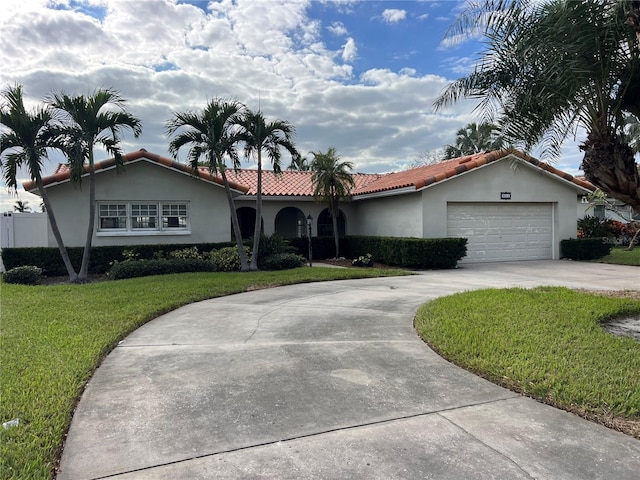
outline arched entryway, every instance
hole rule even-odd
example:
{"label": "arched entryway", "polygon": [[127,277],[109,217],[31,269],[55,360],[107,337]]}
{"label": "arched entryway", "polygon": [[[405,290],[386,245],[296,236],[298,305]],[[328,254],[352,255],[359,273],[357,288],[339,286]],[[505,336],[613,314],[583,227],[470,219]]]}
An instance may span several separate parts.
{"label": "arched entryway", "polygon": [[284,238],[297,238],[306,236],[306,218],[303,212],[299,209],[295,207],[285,207],[278,212],[275,219],[275,233]]}
{"label": "arched entryway", "polygon": [[[255,208],[249,207],[241,207],[237,209],[238,220],[240,227],[241,234],[243,239],[247,239],[254,236],[256,216],[256,212]],[[264,230],[263,221],[261,227],[261,232],[265,231]],[[231,229],[232,233],[232,240],[234,239],[233,234],[233,224]]]}
{"label": "arched entryway", "polygon": [[[328,209],[324,209],[320,214],[318,218],[317,225],[318,236],[333,236],[333,221]],[[338,236],[345,236],[346,232],[345,221],[345,214],[340,209],[337,220]]]}

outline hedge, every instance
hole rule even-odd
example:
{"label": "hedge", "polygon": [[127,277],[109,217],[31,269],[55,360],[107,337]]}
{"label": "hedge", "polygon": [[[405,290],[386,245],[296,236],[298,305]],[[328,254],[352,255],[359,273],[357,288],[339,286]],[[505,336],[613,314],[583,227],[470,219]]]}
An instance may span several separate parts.
{"label": "hedge", "polygon": [[[356,258],[371,253],[374,262],[401,267],[423,269],[454,268],[466,254],[467,238],[446,238],[428,239],[393,237],[349,236],[340,238],[340,255],[350,258]],[[170,252],[196,246],[201,253],[236,245],[232,241],[223,243],[114,246],[104,246],[92,247],[91,259],[89,269],[89,273],[102,274],[108,271],[114,262],[121,262],[129,258],[148,260],[156,258],[161,251],[165,256]],[[50,276],[66,275],[67,273],[57,248],[7,248],[2,250],[2,259],[6,270],[25,265],[37,266],[43,270],[43,275]],[[312,237],[313,260],[332,259],[335,255],[334,237]],[[294,252],[308,259],[308,238],[302,237],[286,241]],[[71,247],[67,250],[76,271],[80,268],[83,247]],[[264,258],[272,253],[272,249],[279,249],[281,245],[272,245],[267,241],[263,252]],[[282,240],[274,239],[270,242],[277,244]]]}
{"label": "hedge", "polygon": [[600,258],[610,254],[614,242],[607,238],[584,238],[580,239],[565,239],[560,242],[560,248],[561,258],[566,258],[574,260],[590,260]]}
{"label": "hedge", "polygon": [[208,272],[215,271],[214,263],[203,259],[183,258],[174,258],[172,259],[158,259],[127,261],[117,263],[113,265],[109,272],[109,278],[115,280],[155,275],[162,275],[175,273],[198,272]]}
{"label": "hedge", "polygon": [[[371,253],[374,262],[382,263],[388,265],[409,268],[425,269],[454,268],[459,260],[466,255],[467,238],[444,238],[428,239],[397,237],[354,236],[340,237],[340,255],[349,258],[356,258]],[[334,237],[312,237],[312,255],[314,260],[321,260],[335,257]],[[308,259],[308,238],[290,239],[290,244],[295,247],[300,255]]]}
{"label": "hedge", "polygon": [[[126,259],[123,252],[128,252],[138,259],[153,259],[158,251],[166,253],[196,246],[202,253],[229,246],[234,246],[235,242],[222,242],[224,243],[184,244],[165,244],[118,246],[92,246],[89,269],[89,273],[102,274],[109,270],[114,261],[122,261]],[[68,275],[57,247],[23,247],[21,248],[2,248],[2,261],[6,270],[25,265],[33,265],[42,269],[45,276],[59,276]],[[66,247],[72,264],[77,272],[80,268],[84,247]]]}
{"label": "hedge", "polygon": [[371,253],[374,262],[379,262],[388,265],[408,268],[429,269],[455,268],[459,260],[466,255],[467,238],[440,238],[430,239],[395,237],[346,236],[348,248],[344,253],[353,259]]}

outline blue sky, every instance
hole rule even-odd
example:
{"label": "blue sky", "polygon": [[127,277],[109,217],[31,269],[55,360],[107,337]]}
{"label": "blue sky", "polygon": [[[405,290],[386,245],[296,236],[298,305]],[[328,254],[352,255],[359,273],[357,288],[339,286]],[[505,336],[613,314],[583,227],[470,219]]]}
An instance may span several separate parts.
{"label": "blue sky", "polygon": [[[390,1],[226,0],[209,2],[166,0],[4,0],[0,15],[0,86],[20,83],[33,107],[52,91],[86,95],[101,87],[117,89],[128,102],[129,111],[143,121],[143,134],[138,140],[126,135],[122,147],[125,152],[142,148],[168,156],[164,124],[175,111],[199,110],[213,97],[235,98],[254,110],[260,108],[268,119],[288,120],[297,128],[296,144],[303,154],[335,147],[340,157],[353,163],[357,172],[388,172],[408,168],[427,152],[435,152],[454,140],[456,130],[479,118],[472,113],[474,103],[466,101],[436,113],[431,106],[446,85],[471,70],[481,46],[469,40],[450,47],[442,39],[463,5],[462,1]],[[555,166],[571,173],[579,173],[580,153],[573,145]],[[44,168],[49,174],[63,158],[53,155]],[[2,188],[2,211],[14,204]],[[95,151],[98,160],[107,156],[103,151]]]}

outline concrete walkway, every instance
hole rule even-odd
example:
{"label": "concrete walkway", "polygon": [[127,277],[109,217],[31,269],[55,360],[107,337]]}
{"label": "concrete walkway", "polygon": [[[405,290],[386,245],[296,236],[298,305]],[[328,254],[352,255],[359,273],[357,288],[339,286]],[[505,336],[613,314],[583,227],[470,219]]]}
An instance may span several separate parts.
{"label": "concrete walkway", "polygon": [[534,479],[639,479],[640,441],[500,388],[441,359],[418,338],[411,324],[417,307],[430,299],[474,288],[550,285],[611,290],[640,288],[640,268],[556,261],[472,265],[453,270],[423,272],[415,276],[305,284],[251,292],[193,304],[157,318],[132,334],[107,357],[88,385],[75,414],[63,454],[59,479],[208,479],[247,478],[290,479]]}

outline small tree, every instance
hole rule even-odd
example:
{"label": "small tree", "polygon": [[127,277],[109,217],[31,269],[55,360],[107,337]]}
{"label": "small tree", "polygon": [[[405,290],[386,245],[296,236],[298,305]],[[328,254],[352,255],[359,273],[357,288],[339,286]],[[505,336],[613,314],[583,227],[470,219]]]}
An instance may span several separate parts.
{"label": "small tree", "polygon": [[483,152],[497,150],[504,148],[505,144],[504,138],[500,135],[498,126],[485,122],[478,125],[477,123],[471,123],[457,131],[456,136],[455,145],[447,145],[445,148],[445,159],[451,159]]}
{"label": "small tree", "polygon": [[167,124],[167,131],[170,136],[176,135],[169,145],[169,152],[176,158],[180,149],[184,146],[189,146],[188,159],[194,174],[198,175],[198,168],[202,165],[200,158],[205,157],[204,166],[212,173],[220,173],[223,181],[229,207],[240,263],[241,272],[249,270],[233,196],[227,176],[225,158],[230,158],[233,169],[239,169],[240,163],[236,147],[239,137],[236,126],[244,110],[244,106],[235,101],[219,99],[210,100],[201,113],[189,112],[177,112]]}
{"label": "small tree", "polygon": [[339,235],[337,221],[339,213],[339,202],[351,198],[351,189],[356,185],[350,172],[353,167],[352,163],[347,161],[341,161],[334,147],[330,147],[326,152],[311,152],[314,157],[311,164],[311,168],[313,172],[312,179],[314,194],[316,201],[328,203],[329,212],[332,219],[333,232],[335,244],[336,258],[339,258]]}
{"label": "small tree", "polygon": [[52,140],[51,127],[51,114],[47,109],[40,107],[31,112],[27,111],[24,105],[22,86],[17,85],[6,89],[3,93],[3,101],[0,107],[0,122],[4,131],[0,132],[0,165],[3,171],[3,178],[10,189],[17,190],[17,173],[21,167],[26,168],[41,196],[51,229],[71,282],[76,281],[78,276],[71,262],[65,246],[46,190],[43,185],[42,176],[42,160],[47,158],[47,149],[55,146]]}
{"label": "small tree", "polygon": [[259,245],[261,236],[262,214],[262,155],[264,151],[271,162],[275,174],[281,173],[281,148],[285,148],[291,155],[293,159],[299,158],[299,154],[292,140],[296,129],[288,122],[282,120],[266,121],[262,113],[247,110],[239,122],[242,130],[240,135],[243,142],[245,155],[249,158],[254,157],[257,162],[256,222],[254,232],[252,255],[250,269],[258,270]]}
{"label": "small tree", "polygon": [[89,96],[80,95],[70,96],[63,93],[53,93],[49,101],[51,109],[58,120],[58,141],[62,143],[69,160],[72,180],[80,183],[86,166],[89,174],[89,215],[86,239],[80,270],[77,281],[83,283],[87,281],[91,248],[95,225],[96,204],[95,193],[95,173],[94,148],[99,144],[116,159],[116,165],[122,165],[122,155],[119,145],[121,132],[126,129],[130,129],[136,138],[141,134],[142,128],[140,120],[129,113],[125,107],[126,101],[115,91],[108,89],[99,89]]}

